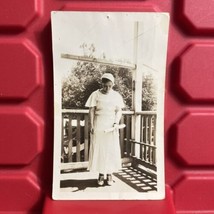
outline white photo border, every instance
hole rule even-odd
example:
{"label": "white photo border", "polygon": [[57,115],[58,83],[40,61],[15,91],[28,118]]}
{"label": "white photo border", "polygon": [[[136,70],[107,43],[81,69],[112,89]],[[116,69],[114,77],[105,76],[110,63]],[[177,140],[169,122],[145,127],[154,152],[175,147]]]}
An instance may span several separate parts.
{"label": "white photo border", "polygon": [[[168,31],[169,25],[169,13],[149,12],[84,12],[62,11],[54,11],[51,13],[52,31],[53,57],[54,77],[54,149],[53,172],[53,186],[52,197],[56,200],[157,200],[164,199],[165,195],[164,161],[164,105],[165,83],[166,60],[167,54]],[[157,127],[156,131],[157,153],[157,191],[145,193],[141,192],[132,193],[128,192],[96,192],[86,193],[82,192],[78,193],[68,192],[62,192],[60,189],[60,165],[62,132],[61,134],[62,124],[61,112],[62,108],[62,99],[61,84],[62,74],[59,69],[60,63],[59,63],[61,51],[60,50],[61,41],[57,36],[63,29],[63,22],[60,27],[59,23],[59,19],[69,22],[78,22],[78,20],[91,19],[95,19],[106,16],[110,17],[113,19],[120,19],[130,21],[148,22],[150,20],[157,20],[156,31],[156,35],[154,35],[154,41],[157,45],[156,50],[151,55],[151,65],[158,67],[157,77],[158,81],[157,96]]]}

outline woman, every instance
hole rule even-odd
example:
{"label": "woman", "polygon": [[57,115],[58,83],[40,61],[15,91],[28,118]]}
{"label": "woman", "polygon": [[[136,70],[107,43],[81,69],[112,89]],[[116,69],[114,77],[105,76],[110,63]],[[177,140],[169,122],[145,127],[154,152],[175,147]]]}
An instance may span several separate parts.
{"label": "woman", "polygon": [[[99,173],[98,182],[100,186],[104,185],[104,177],[107,173],[107,184],[111,186],[113,182],[112,177],[112,173],[119,170],[121,167],[121,157],[119,139],[118,125],[120,121],[122,114],[122,109],[124,106],[123,100],[121,95],[117,92],[112,89],[114,85],[114,76],[110,73],[105,73],[102,77],[102,88],[95,91],[91,94],[86,103],[86,107],[89,107],[90,125],[91,142],[89,156],[89,167],[88,167],[90,171],[95,171]],[[104,131],[108,129],[114,127],[115,127],[114,131],[108,132]]]}

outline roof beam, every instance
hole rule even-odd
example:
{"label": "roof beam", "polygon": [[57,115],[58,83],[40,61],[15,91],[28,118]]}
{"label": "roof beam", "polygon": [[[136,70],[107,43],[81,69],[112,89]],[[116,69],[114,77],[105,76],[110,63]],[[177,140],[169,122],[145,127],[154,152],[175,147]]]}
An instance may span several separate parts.
{"label": "roof beam", "polygon": [[120,62],[122,63],[108,61],[103,59],[94,58],[85,56],[80,56],[69,54],[61,54],[61,58],[69,59],[74,60],[89,62],[93,63],[97,63],[105,65],[120,67],[129,69],[133,70],[136,69],[136,65],[134,64],[124,63]]}

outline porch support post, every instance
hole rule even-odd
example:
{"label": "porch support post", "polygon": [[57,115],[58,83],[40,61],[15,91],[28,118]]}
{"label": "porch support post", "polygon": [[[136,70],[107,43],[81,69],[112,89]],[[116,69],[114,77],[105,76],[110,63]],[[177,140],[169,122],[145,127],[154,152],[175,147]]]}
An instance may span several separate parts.
{"label": "porch support post", "polygon": [[[138,52],[143,49],[142,48],[142,39],[140,40],[138,36],[139,36],[139,31],[140,27],[138,22],[136,22],[134,26],[134,64],[136,64],[136,68],[133,72],[133,108],[135,112],[135,113],[132,119],[132,137],[135,141],[140,142],[141,124],[141,115],[137,114],[137,112],[141,112],[142,110],[142,60],[140,57],[143,55]],[[140,155],[140,146],[138,145],[134,145],[133,143],[131,150],[131,154],[139,159]]]}

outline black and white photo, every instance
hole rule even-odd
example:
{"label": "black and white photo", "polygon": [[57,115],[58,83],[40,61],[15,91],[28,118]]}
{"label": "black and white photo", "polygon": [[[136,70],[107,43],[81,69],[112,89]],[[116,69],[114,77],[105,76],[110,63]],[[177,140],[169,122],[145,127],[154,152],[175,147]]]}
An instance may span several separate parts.
{"label": "black and white photo", "polygon": [[150,13],[136,12],[87,12],[53,11],[51,15],[52,29],[53,60],[54,76],[54,152],[53,175],[53,199],[60,200],[132,200],[163,199],[165,195],[164,166],[164,100],[165,78],[169,21],[169,15],[165,13],[150,12]]}

